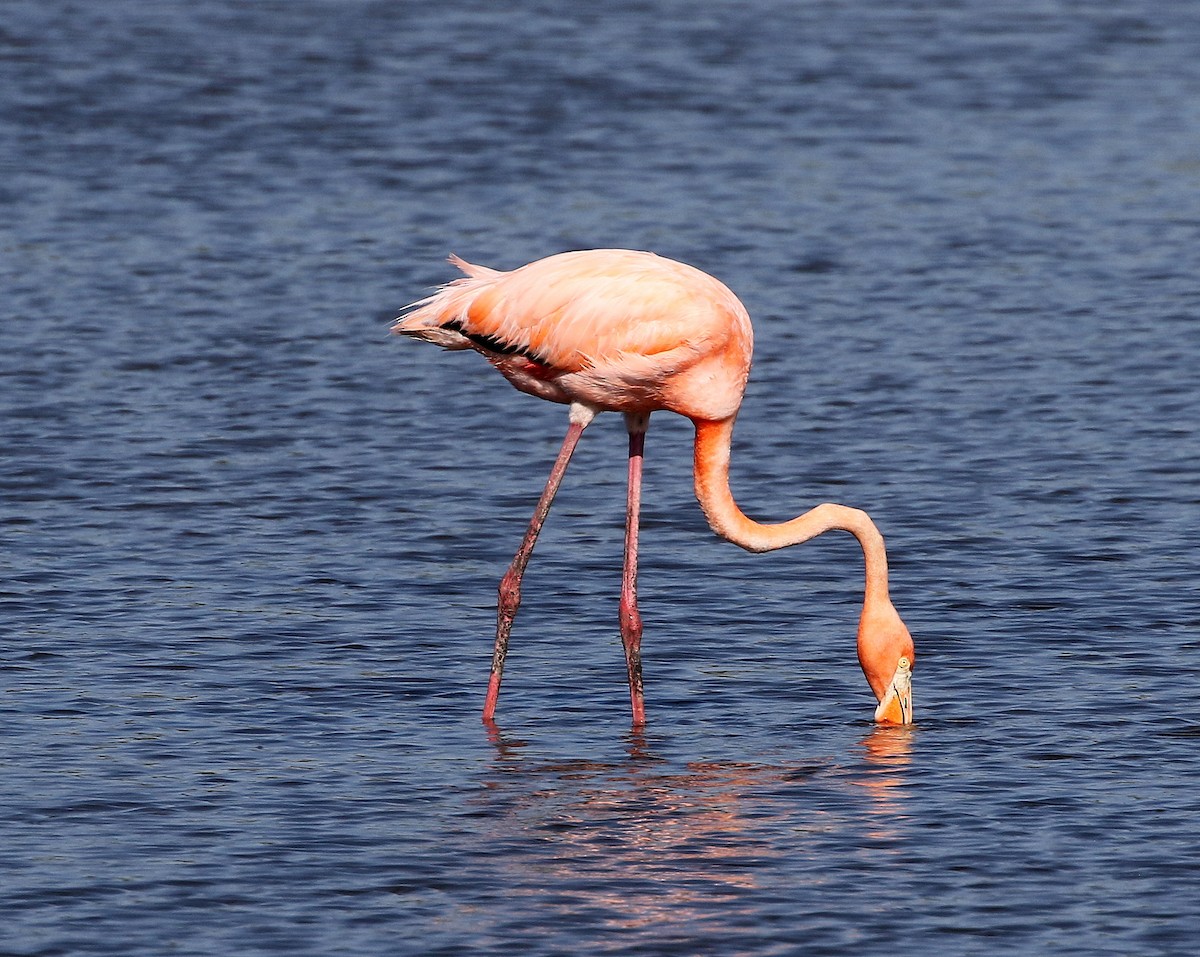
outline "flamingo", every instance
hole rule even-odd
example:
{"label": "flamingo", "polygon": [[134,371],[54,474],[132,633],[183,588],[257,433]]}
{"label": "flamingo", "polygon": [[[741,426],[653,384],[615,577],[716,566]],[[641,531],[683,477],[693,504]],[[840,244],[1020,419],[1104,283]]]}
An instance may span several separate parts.
{"label": "flamingo", "polygon": [[694,424],[694,491],[709,525],[720,536],[754,553],[805,542],[832,529],[850,532],[860,544],[865,560],[865,590],[857,634],[857,652],[862,671],[878,702],[873,718],[881,724],[909,724],[912,720],[913,640],[889,597],[887,561],[883,537],[865,511],[837,504],[820,504],[796,518],[779,524],[760,524],[742,513],[729,488],[730,441],[752,361],[752,326],[745,307],[723,283],[695,267],[642,251],[603,249],[559,253],[506,272],[449,258],[465,274],[403,310],[392,331],[448,349],[477,351],[519,391],[569,406],[567,432],[521,544],[499,584],[496,636],[482,720],[493,725],[510,634],[521,599],[520,581],[581,433],[600,411],[623,412],[629,437],[626,527],[619,619],[626,660],[634,728],[645,725],[641,652],[642,624],[637,605],[637,560],[643,450],[650,414],[661,409],[687,416]]}

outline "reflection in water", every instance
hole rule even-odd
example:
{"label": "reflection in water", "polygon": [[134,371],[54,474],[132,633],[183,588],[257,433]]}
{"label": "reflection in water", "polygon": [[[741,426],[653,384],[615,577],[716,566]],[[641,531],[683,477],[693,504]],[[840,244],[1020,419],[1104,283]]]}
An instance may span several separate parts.
{"label": "reflection in water", "polygon": [[897,837],[895,826],[898,820],[903,818],[904,774],[910,763],[915,730],[913,725],[877,725],[860,743],[865,755],[866,765],[862,773],[855,781],[872,799],[866,808],[878,827],[867,835],[879,840]]}
{"label": "reflection in water", "polygon": [[860,742],[865,751],[868,762],[876,767],[895,769],[906,767],[910,762],[915,730],[914,725],[888,725],[875,725],[869,734]]}
{"label": "reflection in water", "polygon": [[861,742],[862,752],[800,765],[701,760],[679,765],[657,755],[654,744],[639,733],[629,735],[626,761],[575,760],[548,762],[530,758],[527,744],[490,727],[497,757],[483,778],[485,815],[492,823],[486,837],[506,893],[538,896],[543,913],[547,900],[564,913],[585,906],[594,919],[615,931],[635,931],[682,922],[705,926],[710,933],[762,919],[764,876],[793,871],[800,886],[825,885],[843,860],[895,852],[896,819],[903,816],[904,776],[913,742],[912,727],[878,727]]}

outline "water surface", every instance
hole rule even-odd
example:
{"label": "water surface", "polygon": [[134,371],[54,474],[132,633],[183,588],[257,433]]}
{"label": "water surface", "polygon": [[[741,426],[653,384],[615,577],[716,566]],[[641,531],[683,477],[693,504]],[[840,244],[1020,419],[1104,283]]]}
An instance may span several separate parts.
{"label": "water surface", "polygon": [[[1200,323],[1200,12],[1142,1],[991,4],[618,3],[599,6],[294,2],[9,3],[0,9],[0,606],[3,610],[0,812],[0,952],[13,955],[424,954],[1190,954],[1200,928],[1197,520]],[[387,338],[395,310],[451,276],[448,252],[504,269],[565,248],[649,248],[713,271],[743,297],[756,323],[756,363],[734,444],[734,492],[751,515],[779,521],[827,499],[868,508],[888,537],[895,598],[918,640],[916,726],[879,730],[852,651],[862,560],[845,535],[758,557],[714,539],[691,496],[687,423],[656,415],[648,438],[641,588],[649,726],[632,735],[617,626],[625,441],[619,417],[602,417],[587,432],[531,565],[494,732],[479,724],[496,590],[566,425],[563,410],[515,393],[479,360]]]}

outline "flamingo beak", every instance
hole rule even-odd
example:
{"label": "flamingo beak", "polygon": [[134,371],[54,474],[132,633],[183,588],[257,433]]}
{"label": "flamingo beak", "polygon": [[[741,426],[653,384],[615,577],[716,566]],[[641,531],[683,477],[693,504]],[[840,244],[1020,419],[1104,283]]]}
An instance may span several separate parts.
{"label": "flamingo beak", "polygon": [[912,662],[907,656],[901,656],[894,674],[874,714],[875,721],[879,723],[909,724],[913,721],[912,698]]}

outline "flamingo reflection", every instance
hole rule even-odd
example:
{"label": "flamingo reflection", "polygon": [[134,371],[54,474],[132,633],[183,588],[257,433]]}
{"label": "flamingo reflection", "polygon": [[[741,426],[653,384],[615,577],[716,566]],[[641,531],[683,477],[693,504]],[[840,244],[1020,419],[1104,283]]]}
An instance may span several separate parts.
{"label": "flamingo reflection", "polygon": [[912,738],[907,727],[880,726],[863,740],[857,754],[802,763],[767,763],[732,761],[693,761],[681,765],[660,756],[667,742],[634,732],[627,740],[628,760],[602,761],[588,759],[543,761],[531,756],[536,748],[493,728],[496,759],[485,777],[478,816],[488,821],[487,843],[496,847],[522,846],[522,854],[498,856],[507,893],[537,896],[542,909],[548,887],[560,891],[552,899],[565,908],[584,905],[611,927],[634,931],[683,920],[711,921],[719,911],[721,923],[752,918],[750,891],[757,891],[762,877],[784,871],[814,885],[826,883],[831,855],[894,853],[895,821],[902,813],[904,771],[911,759]]}

